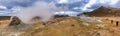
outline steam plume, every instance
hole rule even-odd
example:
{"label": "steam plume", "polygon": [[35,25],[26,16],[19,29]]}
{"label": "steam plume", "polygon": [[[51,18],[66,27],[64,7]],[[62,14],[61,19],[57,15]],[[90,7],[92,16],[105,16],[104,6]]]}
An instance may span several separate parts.
{"label": "steam plume", "polygon": [[119,0],[89,0],[89,1],[82,9],[82,11],[88,10],[88,8],[93,7],[91,6],[98,4],[102,4],[98,6],[106,6],[118,8],[120,7],[115,7],[120,5],[115,5],[119,3]]}
{"label": "steam plume", "polygon": [[33,23],[31,20],[33,17],[37,16],[41,18],[39,21],[44,22],[48,21],[49,19],[53,17],[53,12],[57,11],[56,10],[56,5],[55,7],[54,3],[48,3],[41,1],[35,3],[30,7],[24,8],[20,8],[21,10],[17,12],[18,13],[13,16],[18,16],[21,20],[23,22],[28,24]]}

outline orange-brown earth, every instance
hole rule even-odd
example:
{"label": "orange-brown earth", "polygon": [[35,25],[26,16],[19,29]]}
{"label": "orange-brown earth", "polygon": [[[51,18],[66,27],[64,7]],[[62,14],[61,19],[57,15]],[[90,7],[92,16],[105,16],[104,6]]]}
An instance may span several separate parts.
{"label": "orange-brown earth", "polygon": [[[81,19],[78,17],[61,17],[52,19],[46,23],[42,23],[28,24],[24,24],[13,26],[6,26],[11,21],[7,20],[2,20],[1,25],[2,23],[1,27],[5,26],[4,27],[6,27],[2,29],[1,28],[0,33],[1,31],[0,36],[119,36],[120,34],[120,26],[116,26],[116,22],[115,24],[116,21],[120,21],[119,17],[120,19],[120,17],[118,13],[119,13],[118,8],[117,10],[112,8],[113,9],[109,8],[110,9],[106,8],[102,7],[103,8],[100,8],[94,11],[89,13],[86,13],[84,14],[90,17],[98,19],[94,22],[83,21],[83,19]],[[111,24],[111,20],[115,21],[113,22],[115,23]],[[96,21],[99,20],[103,22]],[[45,24],[47,25],[42,25]],[[4,25],[3,23],[4,21]],[[111,13],[108,13],[109,12]],[[115,14],[117,15],[114,15]]]}
{"label": "orange-brown earth", "polygon": [[[28,24],[26,25],[20,26],[22,25],[17,25],[20,27],[15,26],[16,28],[11,27],[7,26],[8,27],[1,30],[3,32],[1,33],[0,34],[2,36],[119,36],[120,35],[119,31],[120,33],[120,28],[112,26],[112,24],[104,23],[95,22],[91,22],[83,21],[77,17],[61,17],[53,19],[52,18],[49,22],[45,23],[48,25],[42,25],[43,23],[30,24],[33,26],[29,26]],[[7,20],[6,22],[8,23]],[[23,27],[26,26],[28,27]]]}

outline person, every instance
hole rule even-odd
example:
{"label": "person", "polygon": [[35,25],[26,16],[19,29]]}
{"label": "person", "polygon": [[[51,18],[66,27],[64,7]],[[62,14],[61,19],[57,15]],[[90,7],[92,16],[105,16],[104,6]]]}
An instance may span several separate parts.
{"label": "person", "polygon": [[113,20],[111,20],[111,24],[113,24]]}
{"label": "person", "polygon": [[120,25],[119,24],[118,20],[116,23],[116,26]]}
{"label": "person", "polygon": [[1,21],[0,24],[1,26]]}

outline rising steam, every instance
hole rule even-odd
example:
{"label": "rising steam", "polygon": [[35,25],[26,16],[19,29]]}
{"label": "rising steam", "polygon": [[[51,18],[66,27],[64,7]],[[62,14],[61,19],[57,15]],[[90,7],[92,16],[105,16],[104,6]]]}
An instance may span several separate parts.
{"label": "rising steam", "polygon": [[22,20],[21,21],[28,24],[32,23],[34,22],[30,20],[36,16],[40,17],[41,19],[38,21],[45,22],[49,20],[49,19],[53,17],[54,13],[52,13],[56,11],[56,7],[54,3],[48,3],[41,1],[35,3],[30,7],[24,8],[20,8],[19,12],[18,10],[17,13],[18,14],[13,15],[18,17]]}

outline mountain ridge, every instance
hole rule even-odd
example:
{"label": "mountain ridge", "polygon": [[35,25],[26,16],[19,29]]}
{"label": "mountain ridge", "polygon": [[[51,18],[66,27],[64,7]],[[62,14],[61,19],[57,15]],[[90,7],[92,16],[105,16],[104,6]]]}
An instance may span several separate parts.
{"label": "mountain ridge", "polygon": [[116,16],[120,16],[120,8],[116,8],[108,7],[101,6],[101,7],[97,9],[90,12],[84,13],[82,13],[88,16],[92,16],[99,17],[107,17]]}

